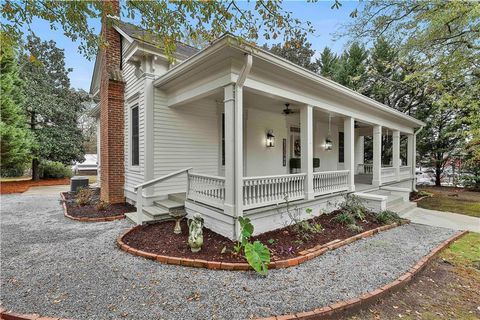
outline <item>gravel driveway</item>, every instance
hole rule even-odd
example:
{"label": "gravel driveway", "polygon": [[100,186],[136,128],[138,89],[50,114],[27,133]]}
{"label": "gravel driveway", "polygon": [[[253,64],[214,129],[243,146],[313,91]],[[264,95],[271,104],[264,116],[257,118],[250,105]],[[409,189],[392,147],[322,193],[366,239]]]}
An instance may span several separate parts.
{"label": "gravel driveway", "polygon": [[101,223],[81,223],[64,218],[58,196],[44,195],[9,195],[1,197],[1,301],[2,307],[23,313],[39,313],[43,315],[81,319],[241,319],[257,316],[265,316],[304,311],[354,297],[390,282],[405,272],[418,260],[434,247],[455,233],[451,230],[414,224],[402,226],[336,250],[294,268],[271,271],[265,279],[251,272],[239,272],[217,271],[165,265],[131,255],[116,248],[115,239],[132,225],[127,220]]}

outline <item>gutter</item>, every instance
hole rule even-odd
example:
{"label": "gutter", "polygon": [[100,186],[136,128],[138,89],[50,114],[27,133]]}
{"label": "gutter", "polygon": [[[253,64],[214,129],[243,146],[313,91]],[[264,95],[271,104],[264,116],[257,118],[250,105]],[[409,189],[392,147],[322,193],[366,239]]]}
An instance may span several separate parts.
{"label": "gutter", "polygon": [[414,150],[412,162],[413,163],[412,167],[413,181],[413,191],[417,192],[418,191],[416,187],[416,139],[418,134],[423,130],[423,126],[422,126],[415,132],[414,133],[413,141],[414,145]]}

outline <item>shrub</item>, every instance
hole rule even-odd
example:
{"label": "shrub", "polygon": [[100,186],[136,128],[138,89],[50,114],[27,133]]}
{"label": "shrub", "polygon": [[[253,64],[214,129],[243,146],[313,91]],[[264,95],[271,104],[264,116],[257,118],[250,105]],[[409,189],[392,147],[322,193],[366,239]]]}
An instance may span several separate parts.
{"label": "shrub", "polygon": [[355,224],[355,219],[353,215],[349,212],[345,211],[343,211],[339,213],[334,217],[331,219],[336,222],[344,225],[348,225]]}
{"label": "shrub", "polygon": [[25,173],[25,165],[17,165],[19,166],[10,167],[6,167],[2,166],[0,172],[0,176],[3,177],[20,177],[24,175]]}
{"label": "shrub", "polygon": [[99,211],[104,211],[108,209],[109,207],[109,203],[105,201],[104,201],[101,200],[96,203],[95,208]]}
{"label": "shrub", "polygon": [[357,196],[350,194],[346,194],[343,201],[338,205],[340,210],[348,213],[358,220],[364,221],[366,216],[367,210],[364,204],[363,200],[362,200]]}
{"label": "shrub", "polygon": [[88,188],[81,188],[77,191],[76,202],[77,204],[81,206],[89,205],[91,202],[92,198],[94,194],[93,190]]}
{"label": "shrub", "polygon": [[46,179],[51,178],[64,178],[66,177],[69,178],[73,176],[71,168],[59,162],[51,161],[42,161],[39,167],[41,179],[42,178]]}
{"label": "shrub", "polygon": [[387,210],[385,210],[374,214],[376,220],[380,223],[385,225],[386,224],[392,223],[395,222],[400,222],[401,220],[401,218],[395,212]]}
{"label": "shrub", "polygon": [[358,233],[359,232],[363,231],[363,227],[355,224],[348,224],[347,227],[348,230],[354,232]]}

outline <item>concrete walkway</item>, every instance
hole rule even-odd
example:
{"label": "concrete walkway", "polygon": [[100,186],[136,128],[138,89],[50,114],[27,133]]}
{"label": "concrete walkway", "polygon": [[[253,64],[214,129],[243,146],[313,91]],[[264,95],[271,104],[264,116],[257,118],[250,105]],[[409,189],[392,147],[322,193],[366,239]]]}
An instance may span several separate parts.
{"label": "concrete walkway", "polygon": [[480,232],[480,218],[473,217],[465,215],[448,212],[439,211],[435,210],[431,210],[420,208],[416,208],[402,215],[402,217],[410,220],[415,223],[438,227],[442,227],[451,229],[456,230],[467,230],[475,232]]}
{"label": "concrete walkway", "polygon": [[26,191],[22,194],[27,196],[30,195],[38,195],[53,196],[57,196],[61,192],[69,191],[71,186],[67,185],[56,185],[52,186],[43,186],[31,187]]}

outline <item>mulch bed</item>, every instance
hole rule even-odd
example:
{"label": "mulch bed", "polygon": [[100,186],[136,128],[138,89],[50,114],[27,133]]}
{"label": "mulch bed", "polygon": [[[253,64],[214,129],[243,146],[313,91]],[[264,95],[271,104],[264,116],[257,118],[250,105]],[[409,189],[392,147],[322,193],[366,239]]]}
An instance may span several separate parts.
{"label": "mulch bed", "polygon": [[0,182],[0,194],[22,193],[26,191],[31,187],[42,186],[65,185],[70,185],[70,178],[62,178],[60,179],[44,179],[36,181],[30,180],[10,181]]}
{"label": "mulch bed", "polygon": [[81,206],[76,203],[76,194],[72,192],[66,192],[62,193],[65,200],[64,201],[68,215],[78,218],[99,218],[120,216],[124,216],[125,213],[132,212],[136,211],[136,207],[128,203],[120,204],[109,204],[107,210],[98,210],[95,204],[99,201],[100,197],[100,189],[95,187],[91,202],[91,204]]}
{"label": "mulch bed", "polygon": [[[188,231],[187,222],[182,220],[182,234],[173,234],[174,221],[168,221],[137,227],[123,237],[123,242],[135,249],[155,254],[182,258],[197,259],[224,262],[245,262],[244,256],[232,253],[234,242],[206,228],[203,231],[204,243],[200,252],[193,254],[187,244],[188,238]],[[291,226],[271,231],[252,237],[252,241],[259,240],[271,250],[271,261],[277,261],[297,257],[301,251],[325,244],[337,239],[342,240],[363,232],[383,226],[372,219],[366,222],[357,221],[357,225],[363,226],[363,231],[355,232],[351,231],[344,226],[331,220],[335,212],[331,214],[324,214],[309,220],[311,224],[320,223],[325,230],[318,233],[311,233],[308,240],[302,239]],[[226,247],[226,252],[222,254],[222,249]]]}

